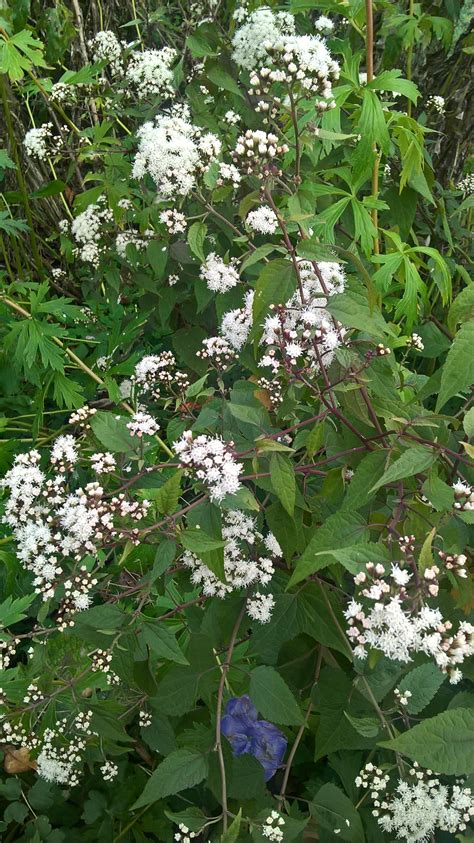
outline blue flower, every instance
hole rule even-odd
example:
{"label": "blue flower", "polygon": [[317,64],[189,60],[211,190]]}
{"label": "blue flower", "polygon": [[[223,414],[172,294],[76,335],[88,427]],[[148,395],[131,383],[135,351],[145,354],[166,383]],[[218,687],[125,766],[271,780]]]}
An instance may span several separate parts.
{"label": "blue flower", "polygon": [[275,725],[267,721],[258,719],[258,714],[248,695],[231,699],[227,704],[221,724],[221,731],[230,742],[234,755],[251,754],[260,762],[264,769],[265,781],[269,780],[275,773],[282,762],[287,746],[287,741],[285,737]]}

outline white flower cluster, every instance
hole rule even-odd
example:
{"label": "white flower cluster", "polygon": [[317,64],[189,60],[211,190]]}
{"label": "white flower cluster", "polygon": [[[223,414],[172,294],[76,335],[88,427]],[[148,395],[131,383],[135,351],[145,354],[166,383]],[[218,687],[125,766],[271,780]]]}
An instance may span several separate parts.
{"label": "white flower cluster", "polygon": [[454,508],[463,511],[474,511],[474,487],[465,481],[459,479],[451,485],[454,491],[455,499]]}
{"label": "white flower cluster", "polygon": [[[269,9],[264,8],[253,12],[243,26],[238,29],[233,38],[233,58],[237,63],[251,71],[250,80],[251,88],[249,93],[258,95],[267,94],[272,83],[284,83],[292,86],[297,85],[305,92],[317,93],[322,97],[322,101],[316,104],[319,109],[327,108],[332,95],[332,81],[337,80],[340,72],[339,66],[331,56],[324,40],[318,35],[296,35],[294,17],[287,13],[274,13]],[[319,30],[332,29],[332,23],[326,18],[320,18]]]}
{"label": "white flower cluster", "polygon": [[234,309],[224,314],[221,324],[220,331],[225,340],[238,352],[245,343],[252,327],[253,321],[252,309],[253,305],[254,291],[251,290],[246,293],[243,307]]}
{"label": "white flower cluster", "polygon": [[116,460],[113,454],[109,452],[98,452],[91,455],[90,460],[92,470],[97,474],[102,474],[113,473],[116,468]]}
{"label": "white flower cluster", "polygon": [[125,80],[136,93],[140,100],[155,95],[168,96],[173,93],[173,76],[172,65],[176,58],[177,52],[168,46],[160,50],[148,49],[141,52],[132,52],[125,76]]}
{"label": "white flower cluster", "polygon": [[249,212],[246,218],[246,225],[255,232],[263,234],[272,234],[278,229],[278,219],[275,213],[269,206],[263,205],[253,211]]}
{"label": "white flower cluster", "polygon": [[[69,491],[63,442],[60,448],[53,444],[52,452],[58,460],[50,477],[40,466],[40,453],[35,450],[16,456],[12,467],[0,483],[9,493],[3,520],[11,527],[18,546],[17,556],[26,569],[33,573],[35,590],[43,595],[44,600],[54,597],[56,588],[69,566],[73,567],[87,554],[94,554],[105,541],[125,535],[115,525],[115,516],[138,521],[144,517],[149,507],[149,501],[129,502],[123,494],[105,500],[103,488],[96,482],[90,482],[83,488]],[[98,581],[83,572],[64,582],[66,601],[76,612],[85,609],[90,603],[89,591]],[[67,442],[67,455],[70,459],[75,453]],[[87,582],[85,592],[83,580]],[[133,541],[134,529],[130,536]]]}
{"label": "white flower cluster", "polygon": [[103,235],[103,229],[105,225],[113,220],[113,215],[111,210],[107,207],[105,198],[103,198],[96,203],[89,205],[86,209],[74,219],[71,225],[71,234],[77,245],[73,249],[73,254],[78,257],[83,261],[98,266],[100,257],[103,251],[103,247],[100,242]]}
{"label": "white flower cluster", "polygon": [[238,261],[233,259],[227,264],[215,253],[213,252],[208,255],[204,264],[202,264],[200,271],[200,277],[205,281],[207,286],[211,291],[224,293],[236,286],[239,282],[239,274],[237,269]]}
{"label": "white flower cluster", "polygon": [[252,70],[264,61],[267,55],[268,47],[279,42],[282,38],[293,35],[295,31],[295,21],[291,14],[284,12],[273,13],[269,8],[262,7],[249,15],[244,25],[238,28],[232,40],[233,51],[232,58],[237,64],[248,70]]}
{"label": "white flower cluster", "polygon": [[411,697],[412,697],[412,692],[408,690],[402,691],[395,687],[394,691],[394,695],[397,702],[402,706],[407,706]]}
{"label": "white flower cluster", "polygon": [[284,836],[282,828],[285,824],[285,820],[277,811],[273,810],[270,815],[266,819],[265,824],[262,829],[263,836],[269,839],[273,843],[282,843]]}
{"label": "white flower cluster", "polygon": [[420,335],[414,332],[413,332],[407,344],[407,345],[415,350],[420,351],[424,351],[424,344]]}
{"label": "white flower cluster", "polygon": [[432,95],[428,97],[426,102],[426,106],[432,108],[436,111],[441,115],[445,115],[445,100],[443,96],[437,95]]}
{"label": "white flower cluster", "polygon": [[122,54],[122,46],[113,32],[109,30],[99,31],[93,38],[88,41],[88,46],[90,50],[91,48],[93,61],[98,62],[103,61],[108,63],[114,75],[123,71]]}
{"label": "white flower cluster", "polygon": [[140,393],[149,393],[156,401],[160,398],[162,389],[172,393],[174,385],[181,395],[189,386],[189,380],[187,375],[176,368],[176,359],[170,351],[164,351],[157,355],[148,355],[141,359],[135,368],[132,380],[137,386]]}
{"label": "white flower cluster", "polygon": [[465,197],[470,195],[474,193],[474,173],[471,173],[464,176],[456,185],[457,189],[461,191]]}
{"label": "white flower cluster", "polygon": [[451,786],[443,784],[431,770],[422,771],[416,761],[409,771],[409,780],[399,780],[394,791],[389,790],[390,777],[370,761],[356,779],[356,786],[369,790],[374,807],[372,813],[383,831],[409,843],[426,843],[433,839],[436,831],[444,831],[452,834],[466,830],[467,825],[474,815],[474,799],[470,788],[463,786],[462,780]]}
{"label": "white flower cluster", "polygon": [[26,153],[29,157],[40,161],[44,161],[58,153],[61,149],[62,141],[60,137],[55,137],[52,131],[53,127],[53,123],[46,123],[39,127],[33,128],[27,131],[24,137],[23,143]]}
{"label": "white flower cluster", "polygon": [[142,729],[150,726],[152,722],[152,717],[151,713],[145,710],[141,709],[139,712],[139,725]]}
{"label": "white flower cluster", "polygon": [[[222,536],[226,543],[224,550],[224,566],[225,582],[221,581],[192,551],[185,551],[182,558],[184,565],[192,570],[192,582],[201,586],[205,595],[217,596],[222,598],[236,590],[258,584],[264,586],[269,584],[274,573],[273,558],[281,556],[282,552],[274,536],[270,532],[265,538],[256,528],[255,520],[239,510],[229,510],[223,514]],[[251,617],[264,622],[269,621],[274,602],[272,595],[263,595],[258,592],[254,596],[254,604],[250,598],[247,608]],[[263,541],[265,556],[261,555],[258,547]]]}
{"label": "white flower cluster", "polygon": [[70,740],[66,739],[65,734],[67,726],[67,718],[61,719],[56,725],[55,729],[47,728],[43,734],[41,750],[36,761],[36,768],[39,776],[49,782],[73,787],[79,785],[79,765],[82,760],[87,743],[86,738],[95,734],[90,727],[92,711],[78,714],[73,723],[72,730],[80,733]]}
{"label": "white flower cluster", "polygon": [[414,653],[420,652],[432,657],[442,672],[447,673],[451,684],[457,684],[463,676],[457,666],[474,654],[474,626],[464,620],[460,623],[457,633],[452,634],[452,622],[443,620],[440,610],[421,603],[424,589],[430,595],[436,595],[438,591],[437,577],[440,572],[436,565],[424,570],[423,584],[407,590],[413,575],[398,564],[393,563],[388,579],[384,579],[385,569],[383,564],[366,563],[366,572],[361,572],[353,579],[357,587],[363,586],[358,595],[358,599],[352,598],[344,614],[348,622],[348,636],[354,646],[354,656],[363,659],[367,657],[367,647],[379,650],[388,658],[406,663],[411,661]]}
{"label": "white flower cluster", "polygon": [[234,350],[224,338],[220,337],[211,337],[203,340],[203,351],[196,351],[196,356],[210,361],[217,369],[222,370],[234,362],[236,355]]}
{"label": "white flower cluster", "polygon": [[278,136],[272,133],[268,133],[262,130],[252,130],[248,129],[245,133],[239,136],[232,154],[233,161],[248,175],[253,173],[262,179],[269,174],[280,174],[280,169],[273,164],[274,160],[287,152],[289,148],[286,143],[279,143]]}
{"label": "white flower cluster", "polygon": [[181,233],[186,231],[186,219],[185,215],[175,209],[166,209],[160,213],[160,221],[167,227],[169,234],[174,234]]}
{"label": "white flower cluster", "polygon": [[334,31],[334,25],[333,21],[329,18],[325,16],[321,15],[315,22],[314,26],[317,31],[323,33],[328,33]]}
{"label": "white flower cluster", "polygon": [[115,241],[115,248],[120,257],[126,259],[127,249],[127,245],[132,245],[139,251],[144,250],[148,245],[150,241],[154,236],[155,232],[151,229],[147,229],[141,234],[134,231],[127,231],[119,232]]}
{"label": "white flower cluster", "polygon": [[118,774],[118,766],[108,759],[100,768],[104,781],[112,781]]}
{"label": "white flower cluster", "polygon": [[130,432],[130,435],[141,439],[144,435],[153,436],[158,432],[159,426],[155,419],[148,413],[140,410],[138,410],[132,417],[131,421],[127,423],[127,427]]}
{"label": "white flower cluster", "polygon": [[213,437],[205,435],[194,436],[190,430],[184,432],[179,440],[173,443],[173,447],[182,465],[194,471],[198,479],[203,481],[209,489],[209,494],[212,501],[220,502],[228,494],[234,494],[241,487],[240,474],[242,470],[242,465],[236,461],[232,452],[233,442],[226,443],[219,436]]}
{"label": "white flower cluster", "polygon": [[273,374],[278,374],[282,366],[288,372],[297,364],[311,371],[318,371],[320,359],[327,366],[333,358],[335,350],[341,343],[343,329],[336,326],[326,308],[327,297],[344,290],[345,276],[339,264],[334,262],[322,262],[318,264],[318,275],[310,262],[302,261],[299,265],[300,287],[285,305],[273,306],[271,314],[265,319],[263,334],[261,341],[268,349],[260,361],[260,366],[272,368]]}
{"label": "white flower cluster", "polygon": [[227,181],[231,182],[233,188],[237,189],[241,182],[242,177],[238,169],[235,165],[223,162],[219,164],[219,177],[217,181],[217,185],[220,186]]}
{"label": "white flower cluster", "polygon": [[221,149],[221,143],[213,133],[204,133],[190,122],[189,110],[183,109],[175,109],[168,115],[158,115],[153,123],[148,121],[138,131],[139,144],[132,171],[134,177],[139,179],[148,174],[155,182],[159,195],[163,198],[173,198],[177,195],[187,195],[195,186],[198,175],[206,171],[219,154]]}
{"label": "white flower cluster", "polygon": [[183,823],[179,823],[178,827],[179,831],[174,834],[174,840],[178,843],[191,843],[191,840],[196,837],[196,833],[189,830],[189,828]]}

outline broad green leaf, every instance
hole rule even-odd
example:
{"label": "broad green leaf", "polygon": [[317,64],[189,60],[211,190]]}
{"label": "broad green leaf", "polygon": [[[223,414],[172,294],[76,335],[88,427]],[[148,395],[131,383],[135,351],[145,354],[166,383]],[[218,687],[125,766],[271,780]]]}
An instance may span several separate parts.
{"label": "broad green leaf", "polygon": [[384,450],[380,449],[368,454],[361,461],[355,470],[353,476],[348,485],[347,491],[342,504],[343,508],[349,510],[360,509],[367,505],[375,495],[375,491],[370,490],[374,479],[380,477],[383,472],[386,460],[386,454]]}
{"label": "broad green leaf", "polygon": [[176,825],[183,824],[191,831],[195,833],[200,832],[206,823],[206,817],[200,808],[191,806],[181,811],[175,813],[167,810],[163,811],[170,821]]}
{"label": "broad green leaf", "polygon": [[352,716],[345,712],[345,716],[356,731],[364,737],[373,738],[377,736],[380,730],[380,721],[373,717],[358,717]]}
{"label": "broad green leaf", "polygon": [[393,334],[393,331],[385,321],[381,313],[375,307],[371,312],[366,296],[356,291],[349,290],[336,295],[329,300],[327,308],[334,317],[347,327],[355,328],[375,337],[379,338],[383,338],[388,334]]}
{"label": "broad green leaf", "polygon": [[255,293],[253,305],[253,317],[255,325],[260,325],[262,318],[266,313],[271,304],[284,304],[289,300],[296,288],[296,274],[293,266],[290,260],[277,259],[266,264],[259,276],[255,289]]}
{"label": "broad green leaf", "polygon": [[153,499],[159,511],[165,514],[172,514],[175,510],[178,504],[179,498],[181,494],[181,482],[183,471],[178,469],[160,488],[154,491]]}
{"label": "broad green leaf", "polygon": [[202,222],[194,222],[189,229],[187,238],[190,249],[203,264],[205,260],[205,256],[203,250],[203,246],[207,231],[207,226]]}
{"label": "broad green leaf", "polygon": [[360,817],[352,803],[342,790],[332,783],[327,783],[320,788],[310,804],[310,811],[322,832],[330,832],[333,840],[338,839],[354,843],[365,843],[365,835]]}
{"label": "broad green leaf", "polygon": [[127,426],[130,418],[123,416],[118,417],[112,413],[108,413],[103,411],[99,411],[92,417],[90,422],[92,430],[94,434],[102,445],[109,451],[117,453],[127,453],[135,450],[136,444],[131,436]]}
{"label": "broad green leaf", "polygon": [[458,708],[453,710],[449,710],[418,724],[408,731],[404,732],[394,739],[380,743],[379,746],[398,752],[416,761],[423,767],[432,769],[441,774],[458,776],[474,773],[474,709]]}
{"label": "broad green leaf", "polygon": [[334,557],[331,551],[354,545],[364,541],[366,534],[365,522],[357,513],[342,511],[333,514],[327,518],[322,526],[315,528],[315,532],[308,545],[299,559],[295,570],[287,587],[292,587],[312,574],[334,562]]}
{"label": "broad green leaf", "polygon": [[413,476],[424,471],[431,466],[435,459],[435,453],[427,448],[417,447],[412,447],[404,451],[399,458],[395,460],[371,489],[372,492],[389,483],[390,483]]}
{"label": "broad green leaf", "polygon": [[470,320],[462,325],[455,337],[442,370],[441,385],[436,408],[437,413],[446,404],[448,400],[457,394],[466,392],[474,382],[474,320]]}
{"label": "broad green leaf", "polygon": [[453,302],[448,313],[447,322],[448,329],[453,333],[455,332],[458,324],[466,322],[474,318],[474,283],[470,284],[459,292]]}
{"label": "broad green leaf", "polygon": [[235,94],[244,100],[244,95],[237,82],[228,71],[223,68],[220,64],[206,64],[206,72],[207,78],[219,88]]}
{"label": "broad green leaf", "polygon": [[454,499],[454,492],[452,487],[432,472],[425,482],[422,487],[422,492],[436,510],[441,512],[449,510],[453,507]]}
{"label": "broad green leaf", "polygon": [[250,681],[249,694],[254,704],[265,719],[278,724],[293,725],[299,725],[302,721],[301,710],[295,698],[287,685],[280,675],[273,667],[263,665],[254,669],[250,675]]}
{"label": "broad green leaf", "polygon": [[463,422],[463,427],[466,434],[469,438],[474,438],[474,407],[471,407],[471,409],[467,411],[464,417]]}
{"label": "broad green leaf", "polygon": [[178,537],[181,544],[188,550],[197,554],[225,547],[226,542],[222,540],[216,539],[206,534],[203,530],[195,528],[190,528],[179,532]]}
{"label": "broad green leaf", "polygon": [[296,480],[293,465],[289,458],[279,453],[273,453],[270,460],[270,475],[272,487],[275,493],[283,506],[291,517],[294,512],[296,489]]}
{"label": "broad green leaf", "polygon": [[143,638],[152,651],[156,655],[161,658],[180,664],[187,665],[189,663],[180,648],[176,640],[174,634],[161,622],[157,621],[155,622],[147,622],[143,624],[142,629]]}
{"label": "broad green leaf", "polygon": [[428,534],[423,542],[418,561],[418,567],[420,574],[424,573],[425,569],[432,567],[434,564],[432,549],[432,543],[436,533],[436,526]]}
{"label": "broad green leaf", "polygon": [[387,91],[398,93],[406,97],[416,104],[417,99],[420,95],[417,86],[411,81],[401,77],[401,71],[396,70],[387,70],[382,72],[370,82],[366,85],[369,89]]}
{"label": "broad green leaf", "polygon": [[436,665],[429,663],[415,668],[405,675],[398,687],[401,692],[410,691],[411,695],[405,708],[410,715],[418,715],[431,701],[434,697],[446,678],[446,674],[443,674]]}
{"label": "broad green leaf", "polygon": [[208,762],[206,756],[188,749],[178,749],[167,756],[164,760],[152,774],[145,786],[143,793],[133,805],[132,811],[153,803],[170,795],[175,794],[199,784],[207,775]]}

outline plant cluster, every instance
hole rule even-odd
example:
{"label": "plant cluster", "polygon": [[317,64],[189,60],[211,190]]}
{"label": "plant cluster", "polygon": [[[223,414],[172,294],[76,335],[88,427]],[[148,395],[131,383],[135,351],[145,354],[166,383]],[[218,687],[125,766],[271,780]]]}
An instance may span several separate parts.
{"label": "plant cluster", "polygon": [[370,0],[295,0],[283,6],[197,0],[190,3],[40,3],[11,1],[1,10],[0,81],[5,122],[1,158],[0,403],[0,748],[2,755],[0,830],[6,843],[266,842],[429,843],[473,838],[474,645],[472,531],[474,520],[474,412],[473,401],[474,296],[469,250],[474,180],[464,129],[468,68],[473,49],[467,2],[375,3]]}

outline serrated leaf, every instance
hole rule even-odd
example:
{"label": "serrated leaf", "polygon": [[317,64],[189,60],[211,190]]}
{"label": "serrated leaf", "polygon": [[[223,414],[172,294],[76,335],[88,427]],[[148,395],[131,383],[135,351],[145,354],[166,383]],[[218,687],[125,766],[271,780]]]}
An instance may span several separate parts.
{"label": "serrated leaf", "polygon": [[432,549],[432,543],[436,533],[436,526],[428,534],[423,542],[418,561],[418,567],[420,574],[424,573],[425,569],[432,567],[434,564]]}
{"label": "serrated leaf", "polygon": [[403,452],[399,458],[395,460],[373,487],[369,491],[374,491],[388,483],[393,482],[413,476],[424,471],[432,465],[435,459],[435,454],[427,448],[416,447],[412,447]]}
{"label": "serrated leaf", "polygon": [[338,839],[354,843],[365,843],[365,836],[361,820],[352,803],[340,788],[330,782],[321,787],[310,804],[311,813],[320,829],[331,833],[331,839]]}
{"label": "serrated leaf", "polygon": [[253,305],[253,316],[254,324],[259,326],[262,318],[266,313],[271,304],[283,304],[287,302],[296,289],[296,276],[294,268],[290,261],[281,259],[277,259],[266,264],[259,276],[255,289],[255,293]]}
{"label": "serrated leaf", "polygon": [[438,773],[457,776],[474,773],[474,709],[467,709],[460,708],[444,712],[417,725],[392,740],[381,742],[378,746],[398,752],[416,761],[423,767],[432,769]]}
{"label": "serrated leaf", "polygon": [[94,434],[102,445],[109,451],[117,453],[127,453],[135,450],[136,445],[127,427],[129,419],[123,415],[118,417],[110,413],[99,411],[92,417],[90,422],[92,430]]}
{"label": "serrated leaf", "polygon": [[343,712],[345,716],[355,730],[361,735],[365,737],[372,738],[376,737],[379,733],[380,727],[379,721],[374,717],[355,717],[350,715],[346,712]]}
{"label": "serrated leaf", "polygon": [[407,705],[404,707],[410,715],[417,715],[429,704],[434,697],[446,678],[446,674],[443,674],[436,665],[428,663],[415,668],[405,675],[398,687],[401,692],[409,691],[411,695],[408,700]]}
{"label": "serrated leaf", "polygon": [[254,669],[250,675],[250,681],[249,694],[254,704],[265,719],[278,724],[293,725],[299,725],[303,721],[300,708],[290,689],[277,671],[272,667],[263,665]]}
{"label": "serrated leaf", "polygon": [[132,811],[153,803],[170,795],[175,794],[198,784],[206,777],[208,765],[206,756],[187,749],[178,749],[167,756],[164,760],[152,774],[147,783],[142,794],[132,806]]}
{"label": "serrated leaf", "polygon": [[190,528],[180,532],[178,535],[179,542],[188,550],[197,554],[225,547],[226,542],[222,540],[216,539],[206,534],[203,530],[195,528]]}
{"label": "serrated leaf", "polygon": [[221,843],[235,843],[238,839],[240,830],[242,814],[242,808],[240,808],[238,813],[225,833],[221,837]]}
{"label": "serrated leaf", "polygon": [[164,514],[171,514],[176,510],[181,493],[181,481],[183,474],[183,470],[177,470],[159,489],[154,490],[153,499],[159,511]]}
{"label": "serrated leaf", "polygon": [[203,247],[207,231],[207,226],[202,222],[197,221],[191,225],[188,231],[187,239],[190,249],[203,264],[205,261],[205,256],[203,251]]}
{"label": "serrated leaf", "polygon": [[0,605],[0,627],[6,627],[16,623],[26,617],[25,611],[35,599],[37,595],[33,593],[24,596],[20,598],[14,599],[10,594]]}
{"label": "serrated leaf", "polygon": [[296,480],[293,465],[287,457],[279,453],[272,453],[270,461],[270,476],[272,487],[275,493],[283,506],[290,516],[293,516],[295,503],[296,491]]}
{"label": "serrated leaf", "polygon": [[458,393],[467,391],[474,382],[474,356],[472,352],[474,345],[474,320],[470,320],[461,326],[453,341],[442,370],[441,384],[436,407],[436,412],[442,409],[449,399]]}
{"label": "serrated leaf", "polygon": [[371,312],[367,299],[363,294],[353,291],[348,291],[335,295],[329,300],[327,308],[333,316],[345,326],[358,329],[375,337],[382,338],[388,334],[393,334],[393,331],[385,321],[381,313],[374,308]]}
{"label": "serrated leaf", "polygon": [[297,563],[295,570],[288,584],[288,588],[295,585],[317,571],[334,562],[334,557],[331,551],[354,545],[364,541],[367,532],[365,522],[357,513],[343,511],[335,513],[327,518],[322,526],[316,528],[313,536]]}
{"label": "serrated leaf", "polygon": [[180,648],[173,633],[160,622],[154,622],[143,623],[142,630],[143,638],[153,652],[159,657],[180,664],[187,665],[189,663]]}

